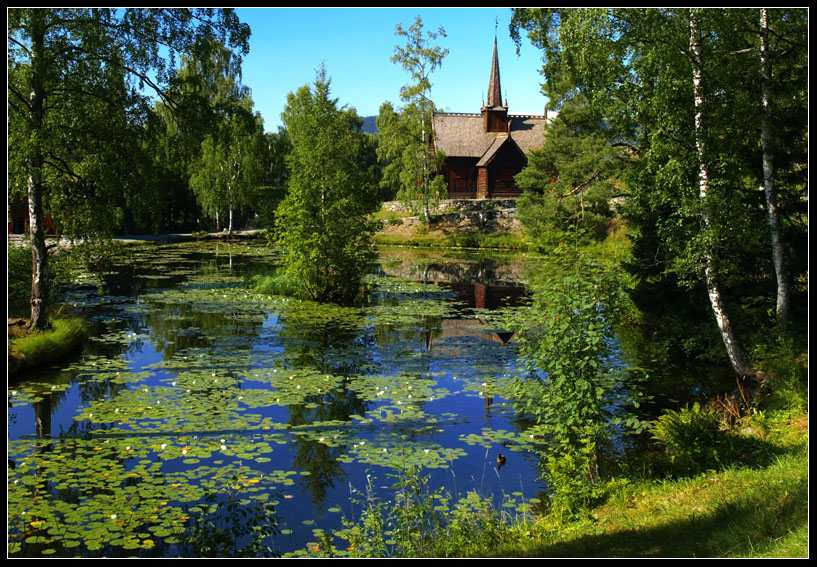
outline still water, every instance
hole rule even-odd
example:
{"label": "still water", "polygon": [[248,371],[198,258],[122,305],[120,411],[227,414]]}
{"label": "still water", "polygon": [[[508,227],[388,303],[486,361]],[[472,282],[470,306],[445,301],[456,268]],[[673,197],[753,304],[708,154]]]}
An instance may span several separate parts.
{"label": "still water", "polygon": [[[316,530],[340,529],[343,519],[359,518],[362,494],[391,499],[396,478],[414,466],[454,500],[474,491],[510,514],[524,514],[545,489],[526,424],[502,389],[517,371],[517,349],[513,336],[497,322],[496,311],[524,299],[526,258],[460,256],[452,258],[383,250],[377,272],[366,280],[367,293],[357,306],[339,307],[252,293],[244,286],[248,272],[277,262],[274,250],[240,243],[193,243],[134,248],[127,263],[112,272],[71,289],[66,301],[93,325],[93,334],[78,356],[8,386],[10,556],[164,556],[196,552],[189,535],[209,517],[205,531],[233,525],[245,515],[251,524],[265,505],[274,512],[277,534],[266,543],[276,553],[292,552],[316,540]],[[224,503],[219,513],[202,516],[201,503]],[[496,460],[500,452],[507,458],[501,467]]]}

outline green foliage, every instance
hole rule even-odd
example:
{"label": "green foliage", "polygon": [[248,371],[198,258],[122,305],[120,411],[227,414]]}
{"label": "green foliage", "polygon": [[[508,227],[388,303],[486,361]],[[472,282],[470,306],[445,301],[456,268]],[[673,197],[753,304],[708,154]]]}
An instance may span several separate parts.
{"label": "green foliage", "polygon": [[428,144],[432,130],[430,121],[435,107],[429,95],[431,87],[430,75],[442,62],[449,50],[431,44],[438,38],[446,36],[444,28],[440,28],[435,32],[423,32],[423,21],[418,16],[407,30],[398,23],[396,34],[406,40],[405,47],[397,46],[391,62],[398,63],[410,74],[412,82],[401,88],[400,97],[407,104],[397,112],[389,102],[382,104],[377,120],[378,132],[377,154],[383,169],[382,187],[402,201],[416,214],[422,212],[424,220],[428,223],[430,206],[447,196],[447,185],[443,177],[434,174],[440,170],[445,157],[440,151],[435,155],[430,154]]}
{"label": "green foliage", "polygon": [[145,195],[140,192],[145,187],[158,188],[152,181],[154,169],[142,145],[149,95],[141,91],[147,86],[163,97],[177,54],[195,50],[200,57],[208,51],[208,40],[216,37],[245,54],[248,48],[249,27],[240,23],[232,10],[197,9],[15,8],[8,13],[9,124],[11,192],[15,199],[27,197],[34,263],[32,273],[31,324],[40,330],[48,326],[48,257],[43,236],[49,216],[60,232],[76,236],[109,235],[123,225],[125,208],[147,208],[153,213],[159,194]]}
{"label": "green foliage", "polygon": [[787,409],[796,412],[808,412],[808,394],[809,388],[807,360],[807,343],[802,350],[797,348],[794,339],[785,336],[771,339],[758,345],[754,353],[758,366],[765,376],[771,395],[764,403],[764,407]]}
{"label": "green foliage", "polygon": [[[622,177],[628,195],[621,209],[633,242],[633,262],[629,265],[644,282],[679,286],[690,302],[704,304],[709,297],[730,358],[737,373],[752,372],[734,329],[756,328],[758,321],[742,317],[746,297],[774,296],[775,274],[771,252],[775,231],[770,225],[761,191],[764,152],[760,140],[763,78],[760,63],[759,10],[719,9],[708,10],[633,8],[545,9],[525,8],[514,11],[511,30],[518,43],[525,29],[534,45],[543,49],[545,89],[553,109],[571,113],[586,101],[593,128],[575,131],[577,156],[570,164],[587,179],[604,160],[585,161],[586,157],[614,155],[614,148],[629,148]],[[801,208],[806,201],[801,175],[807,133],[804,121],[793,117],[806,109],[807,11],[785,8],[769,10],[771,33],[781,40],[771,49],[777,69],[767,83],[773,93],[771,115],[776,189],[782,197],[783,251],[798,273],[805,273],[802,257],[805,229]],[[696,21],[703,32],[700,57],[691,48],[690,23]],[[571,136],[554,135],[555,149],[569,149]],[[583,124],[566,112],[566,124]],[[593,144],[607,141],[607,150]]]}
{"label": "green foliage", "polygon": [[287,274],[285,270],[278,269],[271,272],[254,274],[249,277],[248,286],[255,293],[293,297],[303,296],[306,291],[299,280],[294,280]]}
{"label": "green foliage", "polygon": [[702,408],[697,402],[691,408],[687,407],[677,411],[667,410],[651,426],[652,437],[667,450],[673,463],[673,469],[679,474],[696,473],[709,468],[717,467],[723,458],[726,438],[721,426],[722,422],[720,416],[710,408]]}
{"label": "green foliage", "polygon": [[639,433],[644,425],[627,410],[640,404],[638,383],[642,378],[640,371],[624,369],[616,359],[612,339],[612,328],[624,303],[621,281],[614,268],[593,262],[571,247],[558,249],[547,272],[537,283],[531,307],[516,313],[511,323],[517,330],[527,376],[517,385],[519,398],[524,399],[524,410],[536,417],[540,432],[549,442],[544,456],[547,462],[545,476],[549,484],[554,512],[562,516],[577,513],[595,497],[601,480],[598,468],[602,451],[619,433]]}
{"label": "green foliage", "polygon": [[419,468],[411,468],[393,476],[395,496],[392,501],[378,501],[374,496],[370,476],[367,492],[356,501],[363,509],[358,521],[344,520],[345,528],[333,534],[348,543],[345,550],[336,548],[330,537],[325,538],[319,550],[312,549],[313,554],[324,556],[343,556],[360,558],[391,557],[448,557],[481,556],[491,552],[508,533],[509,525],[506,517],[494,507],[492,503],[473,492],[454,502],[439,489],[431,490],[428,484],[429,480]]}
{"label": "green foliage", "polygon": [[584,230],[579,234],[582,241],[601,241],[606,236],[608,223],[612,216],[611,198],[616,196],[617,179],[622,165],[620,151],[610,144],[610,129],[600,117],[594,114],[583,96],[578,93],[565,102],[556,118],[550,123],[543,147],[530,152],[527,166],[514,178],[524,193],[518,202],[519,218],[529,235],[538,242],[540,248],[550,250],[570,235],[576,236],[575,225],[580,221]]}
{"label": "green foliage", "polygon": [[313,88],[308,85],[289,95],[283,118],[293,147],[287,158],[290,174],[288,195],[277,210],[276,229],[278,240],[284,251],[282,260],[289,277],[302,281],[309,297],[317,301],[348,302],[359,290],[361,278],[368,270],[375,253],[371,240],[376,225],[367,217],[378,208],[375,185],[368,170],[360,168],[364,149],[364,134],[360,132],[361,122],[354,112],[338,108],[336,100],[330,98],[330,82],[323,68],[318,71]]}
{"label": "green foliage", "polygon": [[27,309],[31,291],[31,269],[32,257],[30,247],[26,245],[19,245],[8,239],[7,244],[7,287],[9,315],[21,310]]}
{"label": "green foliage", "polygon": [[577,445],[564,440],[549,451],[546,457],[547,478],[550,485],[550,513],[561,521],[579,517],[597,502],[602,492],[602,486],[598,477],[598,452],[592,431],[588,436],[580,439]]}
{"label": "green foliage", "polygon": [[[25,239],[20,242],[7,241],[7,287],[9,314],[22,316],[27,308],[30,297],[31,289],[32,255],[29,241]],[[49,257],[49,296],[58,300],[60,290],[66,285],[71,283],[81,268],[81,263],[76,253],[70,249],[53,249]]]}
{"label": "green foliage", "polygon": [[260,116],[254,115],[252,109],[253,103],[247,88],[240,84],[240,64],[237,57],[223,45],[214,45],[211,59],[204,61],[189,61],[185,69],[187,81],[184,85],[194,89],[192,95],[200,97],[211,112],[204,139],[200,141],[198,156],[190,165],[190,184],[204,213],[211,218],[219,218],[219,212],[228,216],[228,233],[233,231],[233,212],[253,202],[257,189],[264,181],[264,159],[266,141]]}
{"label": "green foliage", "polygon": [[34,331],[19,338],[9,339],[8,374],[13,376],[22,371],[39,366],[50,364],[73,351],[87,335],[87,325],[83,320],[75,318],[53,318],[51,329],[43,331]]}

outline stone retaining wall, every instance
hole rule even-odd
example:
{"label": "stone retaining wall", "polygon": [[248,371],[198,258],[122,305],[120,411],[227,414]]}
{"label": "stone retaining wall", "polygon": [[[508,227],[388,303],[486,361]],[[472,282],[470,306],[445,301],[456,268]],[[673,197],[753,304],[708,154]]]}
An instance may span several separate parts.
{"label": "stone retaining wall", "polygon": [[[516,200],[478,200],[448,200],[442,201],[431,210],[431,217],[428,229],[433,230],[471,232],[517,232],[523,230],[516,216]],[[419,228],[422,224],[421,218],[412,216],[383,221],[382,232],[387,233],[403,233]],[[384,209],[394,212],[404,212],[407,208],[400,202],[388,202],[384,204]]]}

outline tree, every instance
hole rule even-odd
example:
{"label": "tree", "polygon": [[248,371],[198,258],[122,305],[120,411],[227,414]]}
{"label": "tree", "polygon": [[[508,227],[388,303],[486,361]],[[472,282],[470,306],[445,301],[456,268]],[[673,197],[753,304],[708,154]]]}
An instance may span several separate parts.
{"label": "tree", "polygon": [[232,234],[234,209],[250,204],[264,177],[263,165],[264,139],[260,118],[251,114],[252,101],[247,96],[237,104],[233,115],[225,119],[216,132],[207,136],[201,145],[201,155],[191,166],[190,184],[204,212],[218,221],[220,212],[226,210],[228,214],[227,231]]}
{"label": "tree", "polygon": [[[518,201],[518,215],[527,232],[542,246],[551,248],[570,236],[594,240],[603,239],[607,232],[607,223],[612,215],[611,200],[617,193],[622,164],[626,158],[624,150],[611,143],[611,133],[601,118],[595,115],[582,94],[578,93],[561,104],[558,115],[550,122],[543,146],[530,152],[527,165],[514,179],[524,193]],[[575,230],[581,224],[581,230]]]}
{"label": "tree", "polygon": [[337,107],[337,100],[330,97],[330,81],[323,66],[317,72],[314,84],[301,87],[296,93],[290,93],[282,118],[292,145],[287,161],[289,175],[288,194],[277,210],[276,217],[278,240],[284,251],[282,260],[288,275],[303,284],[310,298],[320,301],[349,302],[359,290],[361,277],[369,269],[374,256],[372,240],[374,225],[367,216],[377,209],[376,188],[367,168],[361,166],[365,148],[362,121],[353,110]]}
{"label": "tree", "polygon": [[[229,42],[230,47],[246,52],[250,28],[240,23],[232,10],[196,9],[9,9],[8,16],[9,113],[14,135],[21,145],[14,168],[25,174],[32,248],[31,328],[42,329],[49,325],[48,264],[44,223],[47,212],[56,218],[67,218],[69,211],[60,207],[63,203],[104,204],[97,191],[78,200],[54,198],[67,195],[78,180],[86,186],[101,187],[109,181],[101,176],[92,180],[70,167],[77,159],[65,160],[66,154],[73,158],[83,155],[85,144],[65,144],[63,136],[95,131],[93,118],[76,110],[96,103],[103,104],[112,99],[112,92],[121,92],[123,84],[110,89],[101,76],[119,76],[128,81],[130,97],[146,99],[139,91],[146,86],[163,96],[177,54],[194,50],[201,56],[208,48],[201,38],[215,36]],[[105,170],[102,160],[96,160],[97,170]],[[104,216],[94,215],[93,222]]]}
{"label": "tree", "polygon": [[552,100],[567,101],[579,91],[616,135],[618,142],[630,144],[634,150],[624,178],[629,192],[624,210],[634,238],[634,250],[643,267],[695,289],[699,284],[706,292],[728,356],[736,374],[752,373],[751,362],[736,332],[736,318],[726,307],[748,283],[743,273],[766,273],[769,262],[757,256],[757,250],[770,247],[758,192],[759,163],[753,156],[759,144],[760,98],[746,77],[760,74],[737,55],[747,47],[747,36],[757,37],[757,24],[747,28],[746,10],[608,9],[535,10],[524,9],[515,11],[511,29],[518,41],[520,30],[527,30],[531,40],[544,50],[545,89]]}
{"label": "tree", "polygon": [[761,122],[762,176],[771,240],[772,255],[777,283],[776,312],[779,325],[786,330],[791,324],[792,284],[784,229],[784,210],[780,207],[781,182],[776,182],[775,161],[779,162],[777,169],[785,175],[787,169],[791,171],[791,160],[807,163],[807,150],[800,149],[806,145],[807,111],[807,14],[804,10],[770,10],[762,7],[759,11],[759,49],[762,115]]}
{"label": "tree", "polygon": [[439,37],[446,37],[445,30],[441,27],[435,32],[423,32],[423,24],[419,15],[406,31],[400,23],[396,27],[396,35],[406,39],[405,47],[396,46],[391,61],[400,64],[410,75],[413,82],[401,88],[400,97],[406,103],[398,113],[389,102],[382,106],[377,121],[379,135],[378,156],[384,164],[382,185],[396,188],[397,198],[414,208],[421,208],[426,222],[430,221],[430,203],[446,196],[447,186],[441,177],[432,178],[432,173],[440,166],[443,155],[430,156],[429,141],[434,103],[429,97],[431,73],[440,66],[448,50],[430,44]]}
{"label": "tree", "polygon": [[[699,10],[692,9],[689,15],[689,56],[691,61],[695,119],[694,135],[697,157],[698,192],[701,203],[701,214],[704,231],[711,233],[715,227],[716,220],[713,209],[713,203],[709,196],[712,189],[711,168],[710,160],[714,159],[708,145],[710,134],[704,106],[708,104],[706,92],[704,88],[704,61]],[[748,375],[752,373],[751,361],[741,342],[731,316],[726,307],[724,293],[713,248],[709,245],[703,249],[704,273],[706,287],[712,308],[733,369],[740,375]]]}

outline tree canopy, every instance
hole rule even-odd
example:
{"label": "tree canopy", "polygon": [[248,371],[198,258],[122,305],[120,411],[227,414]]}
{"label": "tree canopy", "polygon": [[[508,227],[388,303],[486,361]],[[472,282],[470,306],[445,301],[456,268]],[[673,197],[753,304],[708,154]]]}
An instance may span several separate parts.
{"label": "tree canopy", "polygon": [[[762,35],[760,10],[730,9],[517,9],[510,28],[518,42],[524,30],[532,42],[543,50],[544,89],[554,110],[567,110],[582,96],[607,132],[608,144],[631,148],[623,180],[628,194],[623,213],[633,236],[636,273],[642,278],[656,277],[705,291],[732,364],[738,374],[749,373],[750,362],[736,331],[736,311],[744,294],[756,294],[744,274],[773,274],[771,225],[766,222],[761,163],[762,83],[760,44]],[[768,86],[780,96],[767,115],[777,125],[774,147],[779,152],[778,193],[784,196],[779,213],[791,232],[784,248],[791,261],[795,243],[791,231],[798,224],[805,196],[801,173],[805,169],[806,122],[793,118],[807,109],[807,12],[803,10],[771,9],[768,31],[775,40],[774,59],[776,72]]]}
{"label": "tree canopy", "polygon": [[43,227],[47,215],[84,234],[110,231],[113,225],[103,221],[117,217],[122,181],[140,173],[130,127],[143,121],[149,93],[162,97],[172,107],[175,102],[166,91],[180,53],[192,53],[203,59],[215,37],[242,55],[248,51],[249,26],[241,23],[231,9],[61,9],[15,8],[8,11],[9,135],[16,149],[9,154],[12,194],[24,194],[28,203],[32,253],[31,325],[38,329],[48,326],[48,264]]}
{"label": "tree canopy", "polygon": [[430,156],[429,144],[431,132],[431,119],[435,106],[429,96],[431,88],[430,75],[440,66],[448,51],[432,43],[440,37],[446,37],[445,31],[441,26],[436,32],[428,31],[424,33],[422,19],[418,16],[407,30],[399,23],[396,28],[396,35],[405,39],[405,46],[396,46],[391,61],[399,64],[410,74],[411,82],[401,87],[400,96],[405,104],[401,109],[395,109],[391,103],[383,103],[377,119],[378,133],[378,157],[384,165],[382,184],[396,193],[396,197],[414,210],[421,211],[428,222],[430,203],[445,197],[447,186],[443,178],[433,176],[444,156]]}
{"label": "tree canopy", "polygon": [[371,238],[375,226],[367,217],[380,205],[376,200],[376,185],[365,165],[366,144],[361,120],[353,109],[341,108],[331,96],[330,80],[325,68],[320,67],[313,84],[304,86],[288,96],[286,109],[282,115],[292,146],[287,158],[289,174],[287,195],[277,210],[276,225],[284,255],[283,262],[289,276],[303,283],[308,294],[313,299],[322,301],[347,302],[359,292],[361,279],[375,256]]}

